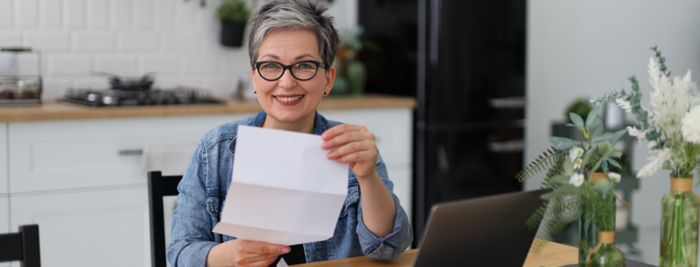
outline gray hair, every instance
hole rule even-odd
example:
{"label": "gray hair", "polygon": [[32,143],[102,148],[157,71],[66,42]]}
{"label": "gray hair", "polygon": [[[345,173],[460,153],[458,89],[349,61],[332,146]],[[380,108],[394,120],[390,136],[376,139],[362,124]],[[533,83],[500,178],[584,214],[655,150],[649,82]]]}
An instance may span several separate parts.
{"label": "gray hair", "polygon": [[326,69],[329,69],[333,63],[339,42],[338,32],[333,25],[333,17],[322,14],[329,8],[321,4],[313,3],[308,0],[273,0],[260,7],[251,18],[250,23],[251,24],[248,41],[250,62],[253,68],[259,52],[259,47],[265,35],[275,30],[282,29],[291,30],[306,29],[316,34],[318,42],[319,51]]}

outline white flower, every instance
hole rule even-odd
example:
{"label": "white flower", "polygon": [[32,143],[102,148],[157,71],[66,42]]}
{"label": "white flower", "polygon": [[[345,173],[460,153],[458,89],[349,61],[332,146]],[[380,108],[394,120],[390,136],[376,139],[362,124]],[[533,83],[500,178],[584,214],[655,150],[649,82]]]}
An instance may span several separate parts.
{"label": "white flower", "polygon": [[583,155],[584,151],[582,148],[575,146],[570,150],[569,155],[570,159],[573,164],[575,160]]}
{"label": "white flower", "polygon": [[628,126],[627,129],[628,129],[628,133],[630,136],[637,137],[638,140],[640,141],[644,139],[645,139],[646,133],[650,130],[648,129],[642,132],[641,130],[631,126]]}
{"label": "white flower", "polygon": [[577,187],[579,187],[583,184],[584,180],[584,175],[581,173],[576,173],[572,175],[569,181],[569,183]]}
{"label": "white flower", "polygon": [[654,148],[657,144],[657,142],[655,141],[651,141],[647,144],[647,148],[650,149]]}
{"label": "white flower", "polygon": [[638,172],[637,177],[641,178],[642,177],[648,177],[654,174],[658,169],[662,167],[665,162],[671,158],[672,154],[672,150],[667,147],[662,150],[658,151],[658,155],[655,157],[649,157],[650,162],[648,163]]}
{"label": "white flower", "polygon": [[651,115],[651,124],[658,129],[663,129],[667,134],[671,135],[680,133],[680,121],[685,115],[690,105],[692,98],[690,94],[690,90],[694,85],[690,80],[690,73],[686,74],[684,78],[676,77],[673,84],[666,75],[660,71],[659,66],[652,56],[649,65],[649,73],[650,77],[649,81],[653,88],[651,95],[650,103],[653,108],[653,112]]}
{"label": "white flower", "polygon": [[615,100],[619,107],[623,109],[627,113],[631,113],[631,106],[630,102],[621,98],[616,98]]}
{"label": "white flower", "polygon": [[618,173],[613,172],[609,172],[608,174],[608,178],[614,183],[619,183],[621,179],[621,175]]}
{"label": "white flower", "polygon": [[682,134],[686,141],[697,144],[700,144],[700,106],[695,106],[690,110],[682,120]]}
{"label": "white flower", "polygon": [[581,169],[582,160],[581,158],[577,158],[577,160],[576,158],[573,165],[574,169]]}

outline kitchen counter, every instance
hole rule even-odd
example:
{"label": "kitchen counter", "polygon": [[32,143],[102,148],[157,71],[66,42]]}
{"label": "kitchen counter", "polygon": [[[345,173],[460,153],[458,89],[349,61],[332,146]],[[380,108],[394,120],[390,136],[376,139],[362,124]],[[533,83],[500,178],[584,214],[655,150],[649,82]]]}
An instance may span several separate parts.
{"label": "kitchen counter", "polygon": [[[90,107],[64,102],[48,102],[35,106],[0,106],[0,121],[5,122],[58,120],[88,119],[111,118],[146,117],[196,115],[240,113],[249,113],[261,111],[261,107],[257,102],[230,100],[223,104],[180,105],[160,106],[99,107]],[[319,106],[319,110],[357,109],[386,108],[407,107],[412,109],[416,108],[416,99],[409,97],[405,97],[374,95],[365,95],[361,96],[331,96],[322,100]]]}

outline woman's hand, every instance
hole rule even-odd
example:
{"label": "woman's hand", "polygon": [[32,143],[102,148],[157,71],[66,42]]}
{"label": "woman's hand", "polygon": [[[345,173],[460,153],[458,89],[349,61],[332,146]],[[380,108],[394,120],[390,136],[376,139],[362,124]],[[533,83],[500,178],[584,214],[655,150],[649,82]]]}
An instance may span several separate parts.
{"label": "woman's hand", "polygon": [[287,246],[255,241],[236,239],[219,244],[213,247],[207,257],[207,267],[215,266],[256,267],[266,267],[273,263],[280,255],[288,253],[291,249]]}
{"label": "woman's hand", "polygon": [[363,126],[346,124],[341,124],[325,131],[321,136],[324,141],[322,148],[328,150],[334,148],[338,148],[326,154],[328,158],[341,163],[350,163],[350,168],[359,180],[375,175],[376,173],[377,150],[374,135]]}

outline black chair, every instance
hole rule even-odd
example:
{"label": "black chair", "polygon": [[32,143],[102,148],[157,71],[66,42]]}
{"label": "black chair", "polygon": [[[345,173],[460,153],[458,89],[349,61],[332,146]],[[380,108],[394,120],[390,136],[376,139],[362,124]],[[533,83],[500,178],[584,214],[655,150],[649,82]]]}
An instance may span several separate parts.
{"label": "black chair", "polygon": [[32,225],[25,225],[19,226],[19,233],[0,234],[0,262],[21,261],[20,267],[41,267],[40,256],[39,231],[39,226],[35,224]]}
{"label": "black chair", "polygon": [[177,186],[182,178],[182,176],[163,176],[161,171],[150,171],[148,175],[149,214],[150,220],[151,249],[152,267],[167,267],[165,236],[165,229],[164,216],[163,197],[168,196],[178,196]]}

